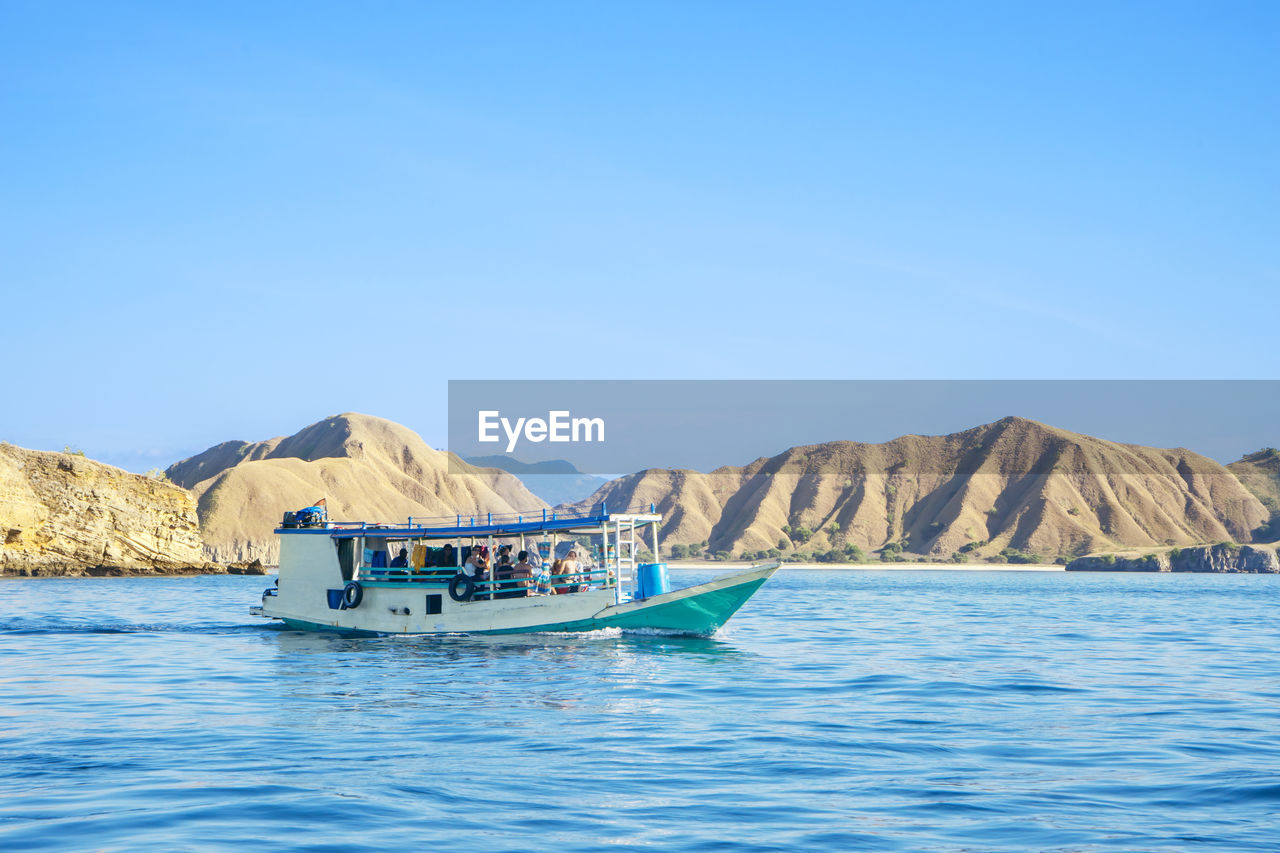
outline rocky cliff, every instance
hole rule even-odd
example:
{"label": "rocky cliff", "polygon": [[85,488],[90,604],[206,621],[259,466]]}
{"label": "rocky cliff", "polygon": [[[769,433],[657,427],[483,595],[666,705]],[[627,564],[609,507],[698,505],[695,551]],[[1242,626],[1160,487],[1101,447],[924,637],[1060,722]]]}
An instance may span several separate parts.
{"label": "rocky cliff", "polygon": [[294,435],[257,442],[226,442],[171,466],[166,473],[174,482],[191,489],[197,498],[206,558],[222,562],[255,560],[274,565],[278,560],[278,541],[273,532],[285,512],[307,506],[324,497],[332,520],[396,522],[414,517],[449,517],[474,514],[528,512],[548,506],[507,472],[472,466],[443,451],[432,449],[414,431],[388,420],[347,412],[310,425]]}
{"label": "rocky cliff", "polygon": [[1249,541],[1253,531],[1268,520],[1269,513],[1232,473],[1214,461],[1184,449],[1160,449],[1110,442],[1011,416],[970,430],[943,436],[904,436],[882,444],[839,442],[793,448],[773,457],[710,472],[647,470],[612,481],[578,506],[584,508],[606,501],[611,508],[657,506],[666,519],[664,533],[667,544],[708,542],[709,551],[813,553],[855,545],[865,550],[895,547],[926,556],[990,556],[1011,549],[1050,558],[1130,546],[1198,544],[1224,540]]}
{"label": "rocky cliff", "polygon": [[1226,466],[1246,488],[1257,497],[1270,514],[1270,519],[1264,527],[1254,532],[1254,539],[1262,541],[1280,541],[1280,451],[1275,448],[1265,448]]}
{"label": "rocky cliff", "polygon": [[0,443],[0,575],[60,575],[168,572],[200,570],[205,563],[194,497],[185,489],[71,454],[28,450]]}
{"label": "rocky cliff", "polygon": [[1135,556],[1107,554],[1086,556],[1073,560],[1065,566],[1068,571],[1188,572],[1203,573],[1280,573],[1280,561],[1275,550],[1267,547],[1222,543],[1217,545],[1183,548]]}

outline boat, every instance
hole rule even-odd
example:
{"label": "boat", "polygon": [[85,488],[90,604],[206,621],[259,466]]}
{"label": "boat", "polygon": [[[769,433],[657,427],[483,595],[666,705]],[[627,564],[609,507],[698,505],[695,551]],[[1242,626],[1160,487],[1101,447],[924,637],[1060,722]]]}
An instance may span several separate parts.
{"label": "boat", "polygon": [[[663,562],[638,563],[645,533],[651,536],[652,554],[658,556],[659,513],[610,512],[600,504],[589,512],[574,514],[547,510],[525,515],[409,519],[403,524],[329,521],[323,506],[286,514],[276,534],[280,536],[279,574],[275,586],[264,591],[261,604],[250,608],[250,614],[279,621],[291,629],[375,635],[418,634],[499,634],[596,631],[605,629],[697,635],[712,635],[780,568],[777,562],[762,564],[681,589],[670,589]],[[588,553],[576,572],[553,576],[544,568],[538,584],[525,586],[499,571],[473,578],[463,572],[464,561],[474,547],[491,554],[503,543],[535,555],[545,568],[568,543]]]}

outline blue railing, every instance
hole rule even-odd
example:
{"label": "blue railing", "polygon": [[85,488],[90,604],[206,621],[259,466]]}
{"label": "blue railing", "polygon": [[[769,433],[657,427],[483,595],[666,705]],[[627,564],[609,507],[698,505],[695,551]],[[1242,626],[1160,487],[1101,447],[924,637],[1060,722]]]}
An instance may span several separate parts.
{"label": "blue railing", "polygon": [[[512,524],[527,525],[555,522],[604,520],[610,513],[607,503],[601,502],[586,510],[541,509],[529,512],[469,514],[456,514],[452,516],[410,516],[404,524],[396,522],[342,521],[328,520],[321,524],[297,528],[338,530],[359,529],[393,529],[444,527],[452,528],[495,527]],[[631,506],[621,510],[614,508],[613,514],[658,514],[654,504]]]}
{"label": "blue railing", "polygon": [[[406,570],[365,569],[361,573],[360,582],[376,586],[384,585],[389,586],[410,585],[425,588],[447,589],[455,575],[425,574],[405,574]],[[576,572],[550,575],[552,589],[597,585],[596,588],[611,589],[616,586],[616,579],[605,567]],[[479,595],[494,592],[525,590],[531,593],[537,582],[536,578],[472,579]],[[529,583],[528,587],[514,586],[519,583]]]}
{"label": "blue railing", "polygon": [[[328,521],[321,529],[334,531],[353,530],[371,530],[397,532],[438,529],[464,535],[470,530],[517,528],[534,529],[542,525],[564,526],[576,522],[593,523],[605,523],[609,517],[608,504],[601,502],[587,510],[570,511],[551,509],[543,509],[528,513],[523,512],[507,513],[488,513],[471,515],[457,514],[453,516],[409,516],[405,524],[378,522],[350,522]],[[653,504],[638,509],[614,510],[614,514],[629,514],[656,513]]]}
{"label": "blue railing", "polygon": [[[576,512],[542,509],[531,512],[501,513],[486,513],[482,516],[458,514],[451,516],[409,516],[407,527],[424,527],[445,526],[452,522],[452,526],[459,527],[494,526],[511,523],[520,524],[594,518],[605,513],[603,504],[596,504],[602,511],[596,512],[594,507],[590,510]],[[359,523],[360,526],[391,526],[369,524]]]}

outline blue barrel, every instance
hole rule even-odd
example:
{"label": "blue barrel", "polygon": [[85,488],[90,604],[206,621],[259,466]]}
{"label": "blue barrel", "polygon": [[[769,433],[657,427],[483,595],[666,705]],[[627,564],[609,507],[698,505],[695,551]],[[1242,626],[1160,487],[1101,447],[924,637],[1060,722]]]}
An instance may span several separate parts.
{"label": "blue barrel", "polygon": [[638,587],[637,598],[643,599],[664,593],[669,589],[666,563],[648,563],[639,565],[637,571]]}

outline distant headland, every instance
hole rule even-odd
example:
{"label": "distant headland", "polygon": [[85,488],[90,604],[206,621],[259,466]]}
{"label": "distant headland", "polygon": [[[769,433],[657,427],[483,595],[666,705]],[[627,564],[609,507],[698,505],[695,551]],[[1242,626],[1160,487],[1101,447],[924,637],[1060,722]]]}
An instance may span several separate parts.
{"label": "distant headland", "polygon": [[[605,501],[610,508],[654,505],[663,515],[663,557],[706,560],[761,559],[830,563],[1064,564],[1069,570],[1279,572],[1275,544],[1280,535],[1280,452],[1267,448],[1226,466],[1186,449],[1161,449],[1111,442],[1012,416],[947,436],[904,436],[884,443],[832,442],[789,449],[778,455],[708,472],[652,468],[605,482],[590,497],[563,507],[583,510]],[[405,426],[372,416],[348,413],[327,418],[285,438],[225,442],[150,475],[133,474],[68,452],[33,451],[0,443],[0,574],[49,576],[263,571],[278,555],[273,531],[282,514],[326,497],[331,518],[371,521],[536,511],[551,505],[515,473],[466,461],[430,446]]]}

